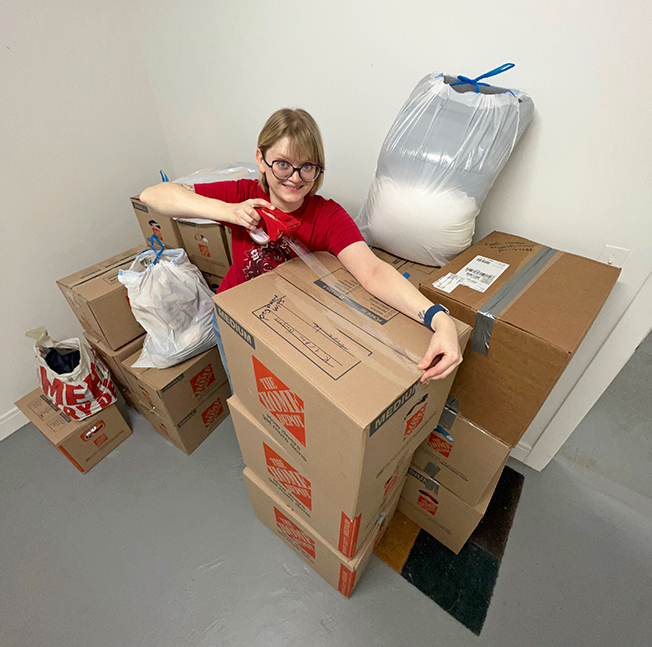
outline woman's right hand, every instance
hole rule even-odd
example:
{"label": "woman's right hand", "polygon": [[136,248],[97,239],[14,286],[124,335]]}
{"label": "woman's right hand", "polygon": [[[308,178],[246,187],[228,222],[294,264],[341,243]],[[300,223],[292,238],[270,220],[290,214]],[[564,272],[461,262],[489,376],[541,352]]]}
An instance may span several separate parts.
{"label": "woman's right hand", "polygon": [[264,199],[255,198],[247,200],[241,203],[232,204],[228,205],[230,209],[231,222],[236,225],[242,226],[252,231],[256,229],[260,220],[260,215],[255,208],[264,207],[273,211],[274,206]]}

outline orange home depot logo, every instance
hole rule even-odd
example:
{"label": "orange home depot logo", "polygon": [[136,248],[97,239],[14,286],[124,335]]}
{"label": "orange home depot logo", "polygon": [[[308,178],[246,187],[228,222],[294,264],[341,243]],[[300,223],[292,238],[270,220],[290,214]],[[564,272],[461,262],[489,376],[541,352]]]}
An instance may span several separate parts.
{"label": "orange home depot logo", "polygon": [[191,385],[194,395],[197,396],[206,390],[215,380],[215,376],[213,371],[212,364],[209,364],[190,380]]}
{"label": "orange home depot logo", "polygon": [[444,457],[449,457],[453,446],[453,438],[439,425],[430,435],[427,443],[429,447]]}
{"label": "orange home depot logo", "polygon": [[211,257],[210,252],[208,246],[201,244],[198,245],[200,253],[202,256],[210,258]]}
{"label": "orange home depot logo", "polygon": [[306,446],[305,433],[304,402],[259,361],[252,355],[253,365],[260,402],[304,447]]}
{"label": "orange home depot logo", "polygon": [[419,490],[419,497],[417,501],[417,504],[430,514],[433,515],[435,514],[438,508],[438,501],[430,494],[423,490]]}
{"label": "orange home depot logo", "polygon": [[157,236],[161,242],[163,242],[163,238],[160,226],[156,221],[152,220],[150,220],[148,224],[150,225],[153,233],[153,235]]}
{"label": "orange home depot logo", "polygon": [[285,489],[310,510],[312,510],[311,491],[311,484],[309,480],[304,477],[287,462],[263,442],[264,453],[269,474],[279,482]]}
{"label": "orange home depot logo", "polygon": [[274,506],[274,510],[278,528],[287,539],[294,545],[298,547],[305,552],[315,560],[315,541],[305,533],[284,515]]}
{"label": "orange home depot logo", "polygon": [[427,405],[428,394],[427,394],[412,407],[406,416],[406,426],[403,439],[404,439],[411,435],[415,429],[417,429],[422,422],[424,418]]}
{"label": "orange home depot logo", "polygon": [[103,420],[99,421],[93,426],[82,433],[80,437],[85,443],[97,436],[97,434],[103,430],[107,426]]}
{"label": "orange home depot logo", "polygon": [[224,408],[222,403],[221,398],[217,398],[210,407],[208,407],[201,415],[207,429],[223,414]]}

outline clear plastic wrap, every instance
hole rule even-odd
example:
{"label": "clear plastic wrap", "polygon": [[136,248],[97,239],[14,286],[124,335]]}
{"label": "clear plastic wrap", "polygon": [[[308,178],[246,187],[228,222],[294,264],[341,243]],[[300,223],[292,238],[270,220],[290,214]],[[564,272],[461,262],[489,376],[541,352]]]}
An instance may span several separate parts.
{"label": "clear plastic wrap", "polygon": [[356,220],[367,242],[403,258],[430,266],[446,264],[470,245],[475,227],[475,219],[490,189],[531,120],[534,108],[532,100],[524,92],[493,87],[479,82],[480,78],[495,75],[513,66],[509,64],[475,79],[448,76],[433,72],[420,81],[399,113],[382,146],[369,194]]}

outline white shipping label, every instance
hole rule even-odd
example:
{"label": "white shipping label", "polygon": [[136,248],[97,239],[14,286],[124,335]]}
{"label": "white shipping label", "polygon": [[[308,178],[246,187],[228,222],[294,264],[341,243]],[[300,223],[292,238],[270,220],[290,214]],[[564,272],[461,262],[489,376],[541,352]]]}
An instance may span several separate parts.
{"label": "white shipping label", "polygon": [[448,293],[452,292],[458,285],[463,285],[477,291],[484,293],[510,265],[485,257],[478,255],[459,271],[455,274],[449,273],[433,283],[433,287]]}

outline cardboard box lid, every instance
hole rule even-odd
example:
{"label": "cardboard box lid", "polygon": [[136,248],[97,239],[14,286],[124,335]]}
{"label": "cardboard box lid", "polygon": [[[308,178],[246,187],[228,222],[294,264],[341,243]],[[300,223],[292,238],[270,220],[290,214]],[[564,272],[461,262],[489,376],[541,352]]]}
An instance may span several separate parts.
{"label": "cardboard box lid", "polygon": [[42,389],[38,388],[14,403],[18,408],[54,445],[58,446],[72,434],[85,427],[93,426],[98,419],[102,418],[113,405],[83,420],[73,420],[57,407],[43,394]]}
{"label": "cardboard box lid", "polygon": [[58,280],[57,284],[70,288],[80,285],[90,280],[103,274],[109,270],[115,268],[119,268],[127,263],[130,264],[137,254],[148,248],[144,245],[139,245],[82,270]]}
{"label": "cardboard box lid", "polygon": [[[326,253],[318,253],[314,255],[320,262],[317,275],[299,259],[286,262],[274,270],[214,297],[219,316],[233,327],[254,336],[257,343],[264,343],[276,353],[283,339],[288,346],[282,346],[285,360],[332,403],[363,428],[416,383],[423,372],[415,367],[427,349],[431,334],[428,329],[369,295],[341,265],[336,258]],[[329,291],[332,273],[355,299],[342,300]],[[471,329],[465,324],[456,321],[458,336],[465,337]],[[354,368],[357,375],[353,381],[349,374]]]}
{"label": "cardboard box lid", "polygon": [[[496,319],[526,332],[570,353],[576,350],[604,303],[618,277],[620,270],[592,260],[571,254],[552,250],[549,259],[543,268],[530,282],[525,284],[515,298],[507,303]],[[432,282],[423,285],[428,291],[476,311],[539,253],[545,251],[545,246],[514,235],[496,231],[466,250],[431,276]],[[431,283],[450,273],[455,274],[478,256],[482,256],[509,265],[502,274],[484,293],[463,285],[457,286],[449,293],[433,287]]]}

